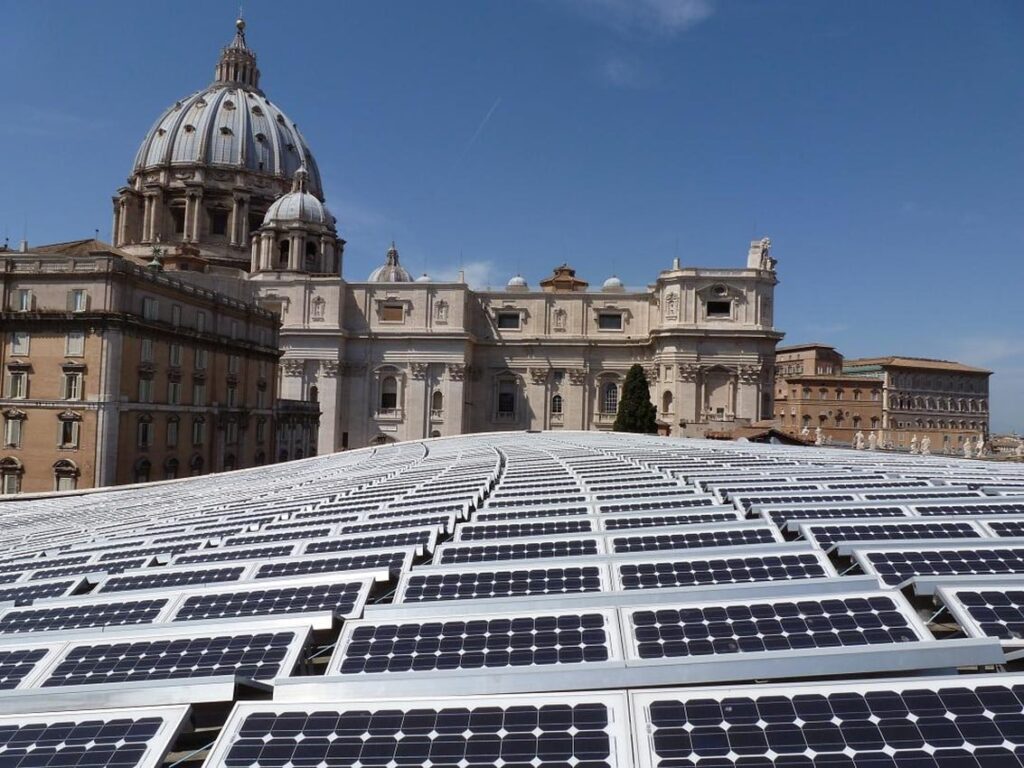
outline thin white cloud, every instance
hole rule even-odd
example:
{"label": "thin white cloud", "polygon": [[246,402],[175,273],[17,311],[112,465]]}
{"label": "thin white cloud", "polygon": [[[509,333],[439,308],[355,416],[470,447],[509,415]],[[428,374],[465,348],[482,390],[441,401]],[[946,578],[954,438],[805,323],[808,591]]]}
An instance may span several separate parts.
{"label": "thin white cloud", "polygon": [[504,277],[499,273],[495,264],[489,260],[477,260],[458,265],[447,264],[441,267],[431,275],[437,281],[456,281],[460,270],[464,272],[465,280],[469,286],[475,289],[495,288],[504,285],[510,275]]}
{"label": "thin white cloud", "polygon": [[600,70],[601,77],[605,83],[615,88],[630,89],[643,89],[653,86],[655,82],[654,72],[637,60],[618,56],[612,56],[603,63]]}
{"label": "thin white cloud", "polygon": [[567,0],[571,7],[592,20],[622,32],[640,32],[671,36],[681,33],[710,17],[714,11],[712,0]]}

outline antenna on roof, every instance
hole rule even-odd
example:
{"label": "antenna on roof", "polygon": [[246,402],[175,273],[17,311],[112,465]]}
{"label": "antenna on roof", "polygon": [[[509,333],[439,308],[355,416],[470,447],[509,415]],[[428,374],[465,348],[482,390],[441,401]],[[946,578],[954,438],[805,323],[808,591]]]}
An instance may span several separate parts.
{"label": "antenna on roof", "polygon": [[99,238],[99,228],[94,228],[94,239],[98,240]]}

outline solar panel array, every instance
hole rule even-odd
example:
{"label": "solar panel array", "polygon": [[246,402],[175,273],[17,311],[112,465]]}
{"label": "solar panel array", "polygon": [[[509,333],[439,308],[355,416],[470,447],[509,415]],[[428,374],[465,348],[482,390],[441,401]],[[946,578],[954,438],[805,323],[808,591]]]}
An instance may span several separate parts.
{"label": "solar panel array", "polygon": [[0,766],[231,766],[235,768],[621,767],[686,768],[837,766],[884,768],[1024,766],[1024,613],[1024,466],[863,451],[567,432],[482,435],[395,444],[186,481],[0,501]]}

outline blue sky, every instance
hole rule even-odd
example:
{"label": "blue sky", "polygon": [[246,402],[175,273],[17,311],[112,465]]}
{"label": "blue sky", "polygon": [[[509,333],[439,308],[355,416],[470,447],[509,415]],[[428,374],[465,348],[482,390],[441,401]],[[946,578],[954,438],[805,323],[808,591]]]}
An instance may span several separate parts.
{"label": "blue sky", "polygon": [[[393,237],[409,269],[445,276],[463,266],[477,285],[499,285],[519,271],[533,284],[564,259],[594,283],[616,272],[630,285],[645,285],[677,255],[688,265],[740,266],[750,239],[771,236],[780,268],[776,318],[789,343],[823,340],[848,355],[903,354],[955,359],[992,368],[993,428],[1024,431],[1024,25],[1024,2],[703,0],[507,0],[322,2],[247,0],[248,41],[258,55],[266,92],[302,129],[318,160],[332,210],[347,241],[345,275],[360,280],[379,262]],[[138,142],[165,106],[209,82],[219,49],[231,39],[237,6],[230,2],[20,2],[0,0],[5,65],[0,70],[0,139],[6,180],[0,187],[0,236],[41,242],[110,235],[111,195],[127,176]]]}

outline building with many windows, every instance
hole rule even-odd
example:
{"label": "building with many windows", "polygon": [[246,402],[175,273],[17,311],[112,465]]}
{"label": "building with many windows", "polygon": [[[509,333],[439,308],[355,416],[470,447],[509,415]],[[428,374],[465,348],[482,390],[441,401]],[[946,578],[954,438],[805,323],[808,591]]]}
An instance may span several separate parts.
{"label": "building with many windows", "polygon": [[[321,453],[369,444],[478,431],[530,428],[610,429],[626,371],[636,362],[645,366],[664,432],[693,436],[771,417],[774,346],[783,335],[773,328],[773,293],[777,278],[767,239],[752,243],[745,264],[736,269],[708,269],[674,264],[643,289],[627,290],[615,276],[594,288],[565,265],[533,289],[518,275],[499,291],[475,291],[464,283],[411,279],[393,245],[381,266],[363,282],[342,277],[344,241],[324,200],[318,164],[297,128],[262,90],[255,54],[246,42],[244,21],[238,20],[234,40],[222,51],[211,85],[173,103],[158,119],[138,148],[127,185],[114,196],[114,243],[143,262],[155,247],[163,249],[165,265],[195,283],[256,300],[282,317],[280,391],[285,398],[319,403],[322,413],[318,449]],[[294,457],[303,430],[293,421],[287,439],[293,447],[281,456]]]}
{"label": "building with many windows", "polygon": [[3,329],[0,364],[3,375],[0,408],[3,431],[0,447],[0,493],[62,490],[179,477],[273,462],[276,436],[272,417],[276,393],[278,319],[265,309],[199,287],[152,267],[138,266],[117,249],[93,239],[0,254],[0,325]]}

